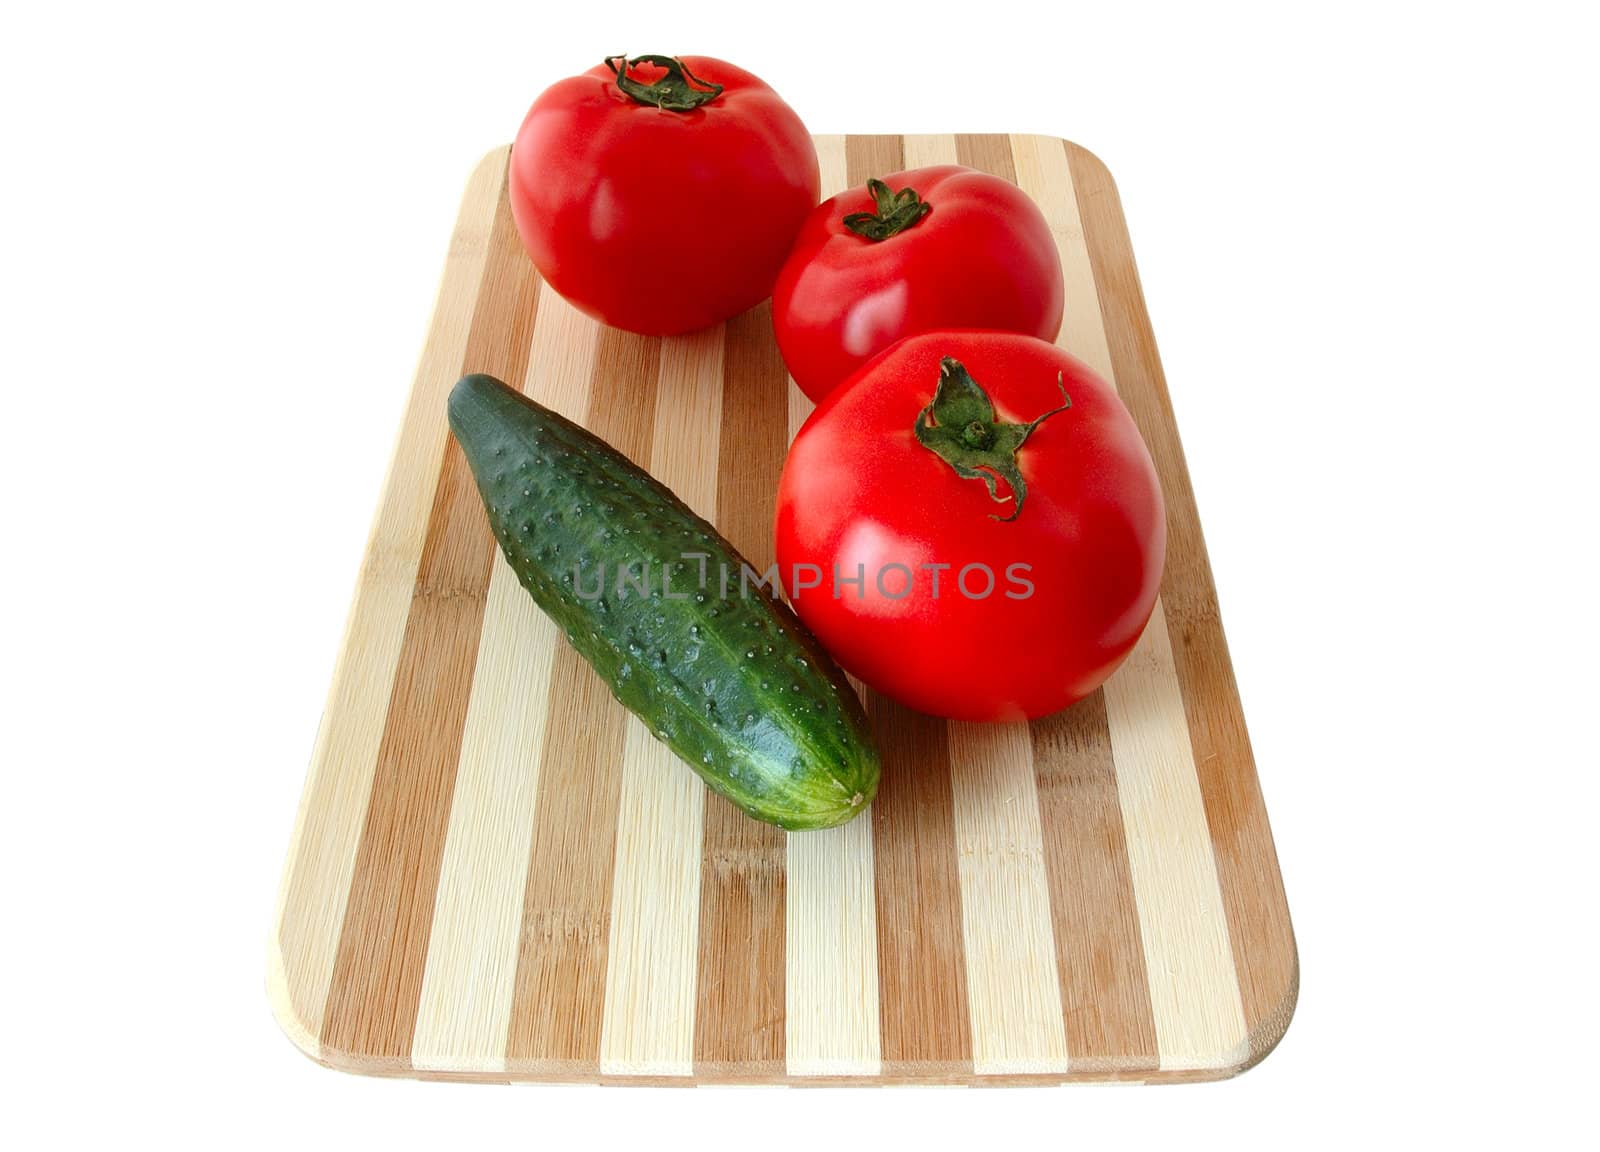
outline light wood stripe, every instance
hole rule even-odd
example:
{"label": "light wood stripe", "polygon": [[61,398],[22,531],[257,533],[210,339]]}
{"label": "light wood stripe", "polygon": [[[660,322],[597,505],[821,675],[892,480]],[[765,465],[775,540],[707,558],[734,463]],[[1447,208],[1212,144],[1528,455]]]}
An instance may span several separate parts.
{"label": "light wood stripe", "polygon": [[390,698],[401,651],[447,436],[444,402],[466,354],[472,316],[506,170],[507,148],[487,154],[469,178],[436,300],[433,317],[370,536],[318,734],[289,852],[269,959],[273,992],[283,1024],[300,1047],[314,1053],[319,1050],[324,1012]]}
{"label": "light wood stripe", "polygon": [[1109,359],[1092,272],[1089,265],[1070,174],[1059,139],[1028,135],[1011,137],[1013,163],[1018,185],[1040,206],[1055,239],[1062,265],[1067,300],[1062,330],[1056,342],[1083,361],[1115,386],[1115,380]]}
{"label": "light wood stripe", "polygon": [[[1124,665],[1103,686],[1122,811],[1162,1068],[1195,1068],[1236,1061],[1246,1046],[1246,1028],[1208,826],[1186,725],[1172,720],[1183,715],[1180,688],[1160,602],[1150,623]],[[1020,184],[1042,205],[1058,241],[1066,287],[1066,314],[1060,343],[1114,385],[1116,381],[1064,144],[1053,137],[1016,136],[1011,139]]]}
{"label": "light wood stripe", "polygon": [[1127,832],[1130,871],[1137,900],[1162,1068],[1197,1068],[1240,1063],[1246,1053],[1246,1029],[1210,839],[1172,661],[1164,613],[1158,609],[1122,669],[1104,687],[1108,722],[1118,774],[1118,795]]}
{"label": "light wood stripe", "polygon": [[[630,718],[622,767],[622,794],[616,855],[610,961],[605,986],[605,1024],[601,1053],[602,1072],[621,1075],[687,1075],[692,1073],[705,787],[637,718]],[[724,329],[720,327],[662,342],[650,470],[702,517],[715,518],[718,441],[721,418]]]}
{"label": "light wood stripe", "polygon": [[[539,774],[545,744],[553,659],[560,633],[535,604],[497,548],[463,737],[412,1051],[413,1068],[492,1070],[504,1069],[519,958]],[[543,404],[566,404],[587,394],[597,341],[597,327],[554,293],[546,294],[537,312],[524,391]]]}
{"label": "light wood stripe", "polygon": [[968,995],[976,1073],[1067,1072],[1067,1053],[1029,728],[1025,723],[949,724],[955,834],[957,839]]}
{"label": "light wood stripe", "polygon": [[1126,399],[1157,464],[1168,509],[1168,549],[1162,595],[1168,630],[1181,641],[1174,648],[1174,659],[1212,839],[1249,1034],[1251,1060],[1264,1056],[1286,1030],[1298,990],[1298,959],[1279,867],[1227,648],[1195,500],[1115,185],[1104,166],[1084,149],[1066,145],[1111,360]]}
{"label": "light wood stripe", "polygon": [[849,188],[846,148],[846,138],[840,135],[815,136],[815,143],[819,160],[820,196],[824,201]]}
{"label": "light wood stripe", "polygon": [[1156,1038],[1103,696],[1098,690],[1079,704],[1030,724],[1046,870],[1055,920],[1054,942],[1068,1046],[1074,1072],[1095,1073],[1154,1070],[1157,1066]]}
{"label": "light wood stripe", "polygon": [[[1067,1071],[1067,1053],[1030,737],[1027,724],[949,725],[955,832],[957,837],[967,981],[975,1070],[982,1074]],[[914,158],[908,145],[907,167],[959,163],[1014,180],[1007,138],[945,135],[919,137]]]}
{"label": "light wood stripe", "polygon": [[[870,813],[837,828],[791,834],[786,837],[785,1038],[786,1069],[790,1076],[876,1076],[881,1068],[872,849]],[[844,137],[817,137],[822,199],[830,198],[848,187]],[[814,407],[792,380],[788,386],[790,442]]]}
{"label": "light wood stripe", "polygon": [[698,333],[663,340],[651,470],[697,514],[709,520],[715,519],[726,333],[722,325]]}
{"label": "light wood stripe", "polygon": [[413,1068],[496,1072],[504,1069],[522,928],[525,888],[557,630],[523,590],[502,556],[495,557],[472,700],[469,704],[412,1050]]}
{"label": "light wood stripe", "polygon": [[[360,1052],[377,1065],[408,1066],[449,812],[495,547],[472,476],[458,445],[451,441],[445,451],[375,771],[323,1022],[322,1041],[329,1050]],[[500,199],[462,368],[520,381],[525,375],[539,284],[523,252],[505,199]]]}
{"label": "light wood stripe", "polygon": [[[903,166],[905,170],[958,163],[956,137],[949,134],[931,134],[927,135],[908,135],[903,138]],[[880,177],[888,173],[877,173]]]}
{"label": "light wood stripe", "polygon": [[839,827],[787,836],[786,981],[786,1065],[790,1076],[878,1075],[881,1063],[871,812]]}

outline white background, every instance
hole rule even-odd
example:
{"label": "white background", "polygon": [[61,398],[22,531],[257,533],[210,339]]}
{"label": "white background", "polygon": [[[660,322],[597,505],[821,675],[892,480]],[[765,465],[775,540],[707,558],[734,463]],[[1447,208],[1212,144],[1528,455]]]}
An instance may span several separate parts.
{"label": "white background", "polygon": [[[818,1146],[853,1140],[976,1147],[1262,1146],[1432,1136],[1595,1139],[1577,1104],[1594,1071],[1595,538],[1597,481],[1595,35],[1579,6],[1174,6],[919,2],[534,4],[435,4],[426,16],[284,2],[244,7],[8,6],[0,20],[0,429],[4,893],[0,1039],[5,1125],[52,1139],[142,1132],[181,1147],[242,1135],[260,1146],[586,1147],[621,1142]],[[817,132],[1030,131],[1069,136],[1102,156],[1118,179],[1186,447],[1298,936],[1304,979],[1297,1017],[1279,1051],[1239,1081],[1161,1090],[683,1092],[445,1086],[354,1078],[315,1067],[278,1034],[263,991],[265,941],[288,836],[351,591],[467,172],[484,151],[508,140],[541,87],[621,51],[722,55],[764,76]]]}

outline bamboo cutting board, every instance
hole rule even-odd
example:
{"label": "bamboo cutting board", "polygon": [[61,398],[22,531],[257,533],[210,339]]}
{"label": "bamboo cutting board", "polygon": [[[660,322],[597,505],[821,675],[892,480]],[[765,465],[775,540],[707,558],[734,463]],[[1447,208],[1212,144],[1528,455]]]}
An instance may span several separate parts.
{"label": "bamboo cutting board", "polygon": [[957,161],[1013,179],[1042,206],[1058,242],[1068,288],[1061,344],[1115,383],[1152,450],[1167,501],[1170,542],[1160,603],[1128,662],[1089,700],[1035,723],[976,725],[934,720],[866,694],[884,768],[871,812],[836,830],[790,834],[750,820],[713,793],[622,708],[533,605],[497,551],[464,459],[446,431],[445,395],[463,372],[489,371],[595,431],[660,477],[763,570],[772,560],[771,513],[784,451],[811,406],[785,376],[765,304],[715,330],[658,341],[603,328],[542,287],[519,245],[505,195],[507,148],[489,154],[470,177],[434,316],[365,558],[289,851],[269,954],[269,986],[278,1018],[297,1046],[326,1065],[367,1073],[500,1081],[972,1083],[1207,1079],[1234,1075],[1266,1054],[1286,1030],[1299,984],[1294,940],[1190,485],[1113,180],[1092,154],[1054,137],[992,136],[818,137],[824,196],[902,168]]}

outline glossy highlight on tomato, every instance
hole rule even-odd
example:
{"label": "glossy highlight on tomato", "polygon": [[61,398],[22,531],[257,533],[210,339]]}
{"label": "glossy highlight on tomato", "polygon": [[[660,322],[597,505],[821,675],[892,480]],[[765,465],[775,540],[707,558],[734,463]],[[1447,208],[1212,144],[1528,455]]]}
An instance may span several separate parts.
{"label": "glossy highlight on tomato", "polygon": [[1042,212],[1024,192],[1007,180],[963,166],[943,165],[893,173],[829,199],[809,214],[773,291],[774,332],[791,377],[812,400],[819,401],[873,356],[902,338],[938,329],[985,328],[1055,339],[1063,319],[1064,281],[1054,237]]}
{"label": "glossy highlight on tomato", "polygon": [[707,327],[739,314],[767,297],[797,232],[818,197],[818,164],[813,142],[797,115],[761,79],[729,63],[709,57],[640,56],[627,61],[617,56],[580,75],[559,81],[538,97],[521,126],[510,156],[509,193],[513,216],[527,252],[545,281],[579,309],[612,326],[647,335],[669,335]]}
{"label": "glossy highlight on tomato", "polygon": [[897,343],[825,399],[799,431],[782,472],[776,514],[776,552],[797,614],[847,670],[887,696],[928,714],[973,721],[1019,720],[1047,715],[1092,693],[1128,655],[1147,624],[1159,590],[1167,540],[1164,507],[1155,467],[1131,416],[1110,385],[1062,349],[1026,335],[966,330],[926,334]]}

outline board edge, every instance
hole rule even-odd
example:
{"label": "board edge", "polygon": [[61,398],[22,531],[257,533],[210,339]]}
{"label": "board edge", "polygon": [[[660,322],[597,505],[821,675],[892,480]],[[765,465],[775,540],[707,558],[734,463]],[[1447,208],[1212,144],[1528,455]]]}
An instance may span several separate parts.
{"label": "board edge", "polygon": [[[1244,741],[1251,754],[1244,768],[1255,780],[1264,822],[1264,829],[1278,876],[1285,933],[1277,943],[1285,958],[1286,980],[1275,1007],[1262,1015],[1254,1028],[1247,1031],[1243,1059],[1219,1064],[1201,1079],[1218,1080],[1236,1077],[1256,1067],[1278,1047],[1291,1025],[1298,1003],[1301,979],[1298,943],[1268,807],[1241,694],[1239,690],[1224,615],[1217,593],[1205,528],[1177,417],[1163,369],[1155,382],[1169,410],[1173,435],[1183,473],[1189,478],[1196,528],[1205,569],[1211,583],[1216,615],[1216,626],[1229,669],[1234,697],[1238,702]],[[1115,199],[1127,250],[1130,275],[1139,297],[1139,309],[1153,350],[1159,358],[1158,344],[1145,299],[1137,258],[1121,200],[1120,188],[1109,165],[1097,154],[1076,141],[1051,134],[1025,134],[1060,142],[1076,164],[1080,158],[1095,170],[1097,176]],[[1153,1073],[1148,1083],[1163,1083],[1162,1073]]]}
{"label": "board edge", "polygon": [[[285,861],[267,951],[266,993],[275,1019],[291,1043],[309,1059],[323,1067],[355,1075],[449,1082],[702,1086],[765,1084],[805,1087],[873,1086],[886,1087],[941,1085],[969,1087],[1034,1086],[1117,1083],[1150,1085],[1222,1081],[1251,1070],[1277,1049],[1292,1022],[1298,1004],[1301,966],[1286,893],[1283,902],[1287,930],[1288,978],[1279,1007],[1268,1013],[1247,1037],[1244,1058],[1211,1066],[1131,1072],[1125,1076],[1099,1069],[1086,1070],[1082,1078],[1071,1073],[962,1075],[912,1073],[899,1079],[880,1076],[798,1076],[786,1073],[748,1079],[636,1076],[610,1076],[593,1071],[573,1076],[546,1069],[524,1074],[416,1068],[407,1061],[372,1060],[359,1053],[326,1048],[297,1009],[284,962],[281,934],[284,906],[305,819],[304,805],[317,765],[304,781]],[[1120,190],[1109,167],[1100,156],[1072,139],[1050,133],[1022,133],[1072,147],[1100,170],[1107,185],[1120,200]],[[511,145],[503,144],[488,150],[468,174],[467,187],[486,166],[507,164]],[[380,492],[387,490],[404,426],[401,421]],[[366,565],[378,514],[377,510],[357,578],[357,593]],[[1253,763],[1248,767],[1259,783],[1259,768]],[[338,652],[342,659],[346,641],[341,640]],[[1227,640],[1219,609],[1218,625]]]}
{"label": "board edge", "polygon": [[[267,945],[265,988],[271,1013],[284,1034],[299,1051],[323,1067],[360,1074],[366,1073],[355,1053],[334,1053],[324,1048],[318,1031],[300,1014],[295,990],[291,985],[283,953],[282,932],[297,861],[316,779],[329,766],[315,756],[326,717],[326,705],[313,738],[313,754],[304,776],[281,872]],[[417,389],[430,333],[434,331],[461,225],[459,213],[450,231],[427,328],[392,437],[388,459],[347,606],[344,625],[329,680],[329,694],[335,689],[350,640],[350,632],[382,521],[384,497],[392,483],[402,447],[412,393]],[[460,203],[464,207],[475,183],[495,168],[508,168],[511,145],[507,143],[488,149],[470,169],[462,185]],[[348,1057],[348,1062],[333,1058],[337,1055]]]}

